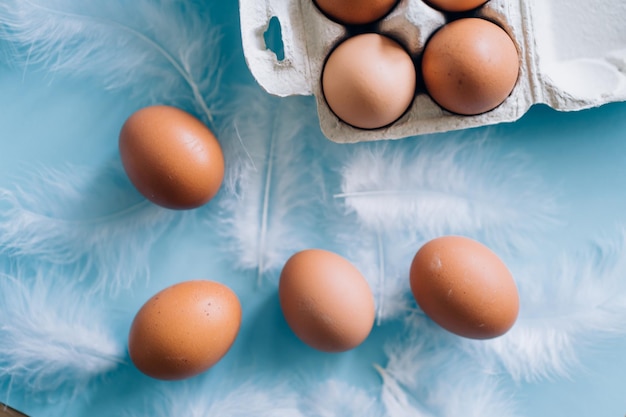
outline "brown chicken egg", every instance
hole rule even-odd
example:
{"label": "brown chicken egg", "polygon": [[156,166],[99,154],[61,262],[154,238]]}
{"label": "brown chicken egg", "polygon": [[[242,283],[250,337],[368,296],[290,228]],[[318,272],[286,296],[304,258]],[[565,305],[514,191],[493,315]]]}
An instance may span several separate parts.
{"label": "brown chicken egg", "polygon": [[415,256],[410,269],[410,281],[412,292],[418,304],[425,314],[442,327],[455,334],[473,339],[485,339],[497,337],[507,332],[514,324],[517,318],[519,309],[519,298],[515,281],[506,266],[495,253],[481,243],[465,237],[457,236],[446,236],[432,240],[424,245]]}
{"label": "brown chicken egg", "polygon": [[382,18],[392,10],[399,0],[314,0],[319,9],[332,19],[340,23],[354,25],[371,23]]}
{"label": "brown chicken egg", "polygon": [[375,129],[389,125],[401,117],[411,104],[414,97],[416,84],[416,72],[412,59],[401,45],[388,37],[373,32],[348,38],[331,52],[325,64],[322,75],[322,88],[325,99],[332,112],[344,122],[355,127],[365,129]]}
{"label": "brown chicken egg", "polygon": [[374,299],[368,284],[359,271],[346,259],[334,253],[318,249],[311,249],[296,253],[286,263],[280,275],[279,290],[280,303],[285,319],[293,331],[303,342],[316,349],[327,352],[340,352],[352,349],[361,344],[368,336],[373,326],[375,315]]}
{"label": "brown chicken egg", "polygon": [[446,110],[463,115],[475,115],[489,111],[500,105],[511,93],[517,81],[519,70],[519,56],[514,42],[504,30],[492,22],[478,18],[462,18],[447,24],[437,31],[426,44],[422,61],[422,73],[427,92],[433,100]]}
{"label": "brown chicken egg", "polygon": [[487,0],[427,0],[426,2],[435,8],[443,11],[454,12],[463,12],[471,10],[477,8],[481,6],[487,2]]}
{"label": "brown chicken egg", "polygon": [[149,200],[163,207],[174,209],[191,209],[203,205],[216,195],[221,185],[224,175],[224,159],[220,145],[214,135],[200,120],[181,110],[170,106],[152,106],[141,109],[130,116],[121,129],[119,140],[119,149],[124,168],[129,178],[138,191]]}
{"label": "brown chicken egg", "polygon": [[238,298],[234,292],[221,283],[204,280],[193,280],[179,283],[162,290],[147,301],[136,314],[129,333],[128,346],[130,358],[138,369],[145,374],[154,378],[166,380],[177,380],[192,377],[205,371],[217,363],[228,351],[234,342],[240,327],[242,311]]}

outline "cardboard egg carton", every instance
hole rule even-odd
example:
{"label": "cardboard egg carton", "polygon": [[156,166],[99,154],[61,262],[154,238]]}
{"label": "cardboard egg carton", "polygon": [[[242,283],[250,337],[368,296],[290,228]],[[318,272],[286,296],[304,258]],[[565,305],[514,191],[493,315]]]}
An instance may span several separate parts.
{"label": "cardboard egg carton", "polygon": [[[396,122],[382,129],[365,130],[349,126],[336,117],[326,103],[322,92],[321,77],[324,62],[333,48],[354,33],[349,28],[333,21],[320,12],[312,0],[240,0],[241,31],[245,57],[250,70],[260,85],[271,94],[280,96],[299,95],[312,95],[316,97],[321,129],[330,140],[343,143],[399,138],[422,134],[454,130],[517,120],[534,104],[543,103],[557,110],[570,111],[594,107],[610,102],[626,101],[626,3],[622,0],[596,0],[590,3],[579,0],[491,0],[477,10],[460,15],[483,17],[496,22],[508,32],[517,46],[520,57],[519,78],[510,96],[499,106],[488,112],[473,116],[457,115],[442,109],[424,92],[418,92],[409,110]],[[400,0],[394,9],[380,21],[370,26],[366,30],[389,35],[401,42],[414,59],[419,57],[428,39],[451,16],[434,9],[421,0]],[[266,45],[264,36],[271,22],[279,22],[284,55],[280,57]]]}

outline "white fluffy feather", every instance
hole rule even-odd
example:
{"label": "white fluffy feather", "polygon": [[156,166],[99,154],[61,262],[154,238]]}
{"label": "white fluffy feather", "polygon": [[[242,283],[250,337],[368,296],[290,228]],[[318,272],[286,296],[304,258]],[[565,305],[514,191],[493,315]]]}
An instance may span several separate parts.
{"label": "white fluffy feather", "polygon": [[432,387],[427,401],[430,406],[437,411],[436,415],[442,417],[456,417],[460,415],[468,417],[514,417],[519,415],[516,402],[508,389],[501,385],[500,381],[491,375],[480,372],[471,362],[467,361],[459,363],[457,368],[450,372],[443,371]]}
{"label": "white fluffy feather", "polygon": [[425,331],[423,326],[408,326],[404,337],[398,339],[386,345],[385,349],[388,359],[387,367],[378,369],[383,379],[382,396],[389,417],[429,416],[446,417],[454,417],[461,414],[476,417],[516,416],[515,405],[508,391],[499,380],[476,365],[472,358],[466,356],[450,342],[450,336],[433,328],[434,332]]}
{"label": "white fluffy feather", "polygon": [[159,237],[183,214],[160,208],[148,202],[139,195],[128,181],[120,164],[99,169],[72,166],[56,169],[43,168],[34,170],[31,176],[18,182],[22,185],[15,189],[0,189],[0,252],[15,258],[41,262],[52,267],[63,267],[71,280],[83,280],[89,277],[89,282],[93,291],[109,290],[113,293],[128,287],[136,278],[147,278],[150,250]]}
{"label": "white fluffy feather", "polygon": [[377,368],[382,378],[381,400],[386,412],[386,416],[391,417],[432,417],[432,414],[427,411],[422,405],[415,400],[408,390],[404,387],[388,372],[382,368]]}
{"label": "white fluffy feather", "polygon": [[366,417],[383,417],[383,413],[375,397],[360,389],[341,381],[331,379],[322,383],[315,389],[306,395],[302,403],[302,407],[303,414],[307,417],[347,417],[351,416]]}
{"label": "white fluffy feather", "polygon": [[52,285],[47,271],[39,270],[34,273],[34,277],[0,275],[0,301],[3,311],[0,327],[0,378],[30,392],[52,394],[64,388],[78,394],[94,377],[111,371],[124,361],[125,349],[112,337],[111,332],[102,325],[104,318],[95,305],[76,289],[58,284]]}
{"label": "white fluffy feather", "polygon": [[469,135],[459,136],[413,138],[403,141],[379,143],[357,149],[345,162],[341,190],[335,197],[342,199],[347,212],[354,212],[363,226],[369,229],[393,231],[412,231],[419,242],[447,234],[462,234],[479,239],[499,250],[504,250],[526,246],[533,233],[554,222],[555,205],[551,194],[547,192],[539,177],[533,174],[524,157],[516,154],[499,154],[496,144],[484,139],[478,140]]}
{"label": "white fluffy feather", "polygon": [[219,57],[219,34],[211,25],[207,16],[189,1],[145,0],[92,0],[84,2],[69,0],[5,0],[0,3],[0,25],[4,28],[0,35],[10,41],[17,52],[15,58],[25,65],[34,64],[43,66],[46,70],[77,76],[87,76],[100,81],[108,88],[127,88],[144,102],[168,104],[194,108],[199,116],[206,122],[212,119],[211,104],[216,98]]}
{"label": "white fluffy feather", "polygon": [[382,377],[381,400],[386,410],[388,417],[429,417],[433,415],[426,408],[424,392],[419,387],[420,378],[426,378],[424,371],[430,366],[434,366],[433,362],[428,365],[427,360],[434,360],[433,355],[427,355],[425,342],[416,337],[413,333],[407,332],[404,338],[385,344],[385,351],[388,361],[384,368],[378,365],[374,366]]}
{"label": "white fluffy feather", "polygon": [[461,234],[477,238],[504,251],[525,246],[534,231],[553,223],[554,204],[522,157],[517,155],[498,155],[496,146],[483,139],[479,140],[461,137],[411,139],[405,141],[370,144],[356,148],[343,164],[341,191],[335,197],[341,200],[344,208],[345,220],[356,224],[347,239],[341,239],[346,252],[368,280],[375,296],[378,321],[397,318],[408,310],[409,289],[408,280],[409,267],[414,254],[425,241],[446,234]]}
{"label": "white fluffy feather", "polygon": [[192,417],[304,417],[298,409],[298,396],[282,384],[275,386],[250,382],[244,383],[233,389],[226,389],[223,385],[219,387],[214,386],[209,389],[196,381],[175,385],[171,384],[165,387],[156,395],[151,395],[147,402],[147,409],[140,411],[132,411],[126,414],[129,417],[142,417],[146,416],[161,417],[181,416]]}
{"label": "white fluffy feather", "polygon": [[234,258],[235,265],[241,269],[255,271],[260,282],[265,274],[279,270],[291,254],[309,246],[311,232],[303,233],[302,224],[315,225],[314,208],[320,201],[320,189],[322,182],[316,177],[319,167],[309,165],[312,139],[318,132],[311,123],[311,114],[316,114],[310,98],[275,98],[255,88],[242,93],[233,107],[232,129],[222,134],[228,166],[225,181],[224,194],[220,202],[220,230],[231,245],[225,248],[228,255]]}
{"label": "white fluffy feather", "polygon": [[552,264],[536,266],[516,276],[520,292],[520,315],[517,322],[509,332],[500,338],[479,342],[466,341],[465,346],[480,362],[496,371],[503,369],[516,380],[534,381],[538,379],[566,376],[577,366],[580,350],[591,348],[599,341],[612,336],[623,335],[626,329],[626,232],[618,239],[599,243],[584,251],[566,254]]}

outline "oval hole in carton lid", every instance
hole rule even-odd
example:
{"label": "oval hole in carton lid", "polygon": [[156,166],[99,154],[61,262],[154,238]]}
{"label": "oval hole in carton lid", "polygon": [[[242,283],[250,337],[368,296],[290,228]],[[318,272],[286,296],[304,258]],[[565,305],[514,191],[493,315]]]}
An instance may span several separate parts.
{"label": "oval hole in carton lid", "polygon": [[282,39],[282,30],[281,26],[280,21],[277,16],[270,17],[270,19],[266,30],[263,35],[265,43],[266,48],[271,51],[275,54],[278,61],[282,61],[285,57],[283,40]]}

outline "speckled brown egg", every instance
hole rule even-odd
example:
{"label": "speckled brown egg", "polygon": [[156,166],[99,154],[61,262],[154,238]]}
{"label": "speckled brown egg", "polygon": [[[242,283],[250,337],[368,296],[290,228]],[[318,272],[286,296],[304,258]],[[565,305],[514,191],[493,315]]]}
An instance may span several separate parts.
{"label": "speckled brown egg", "polygon": [[454,12],[463,12],[471,10],[477,8],[481,6],[487,2],[487,0],[427,0],[426,2],[435,8],[443,11]]}
{"label": "speckled brown egg", "polygon": [[280,275],[279,290],[280,303],[285,319],[293,331],[303,342],[316,349],[327,352],[341,352],[355,348],[367,338],[373,326],[375,314],[374,299],[368,284],[357,268],[344,258],[334,253],[318,249],[311,249],[296,253],[286,263]]}
{"label": "speckled brown egg", "polygon": [[218,282],[203,280],[193,280],[179,283],[169,287],[156,294],[145,303],[136,315],[130,329],[128,344],[129,353],[132,361],[141,372],[154,378],[166,380],[177,380],[192,377],[205,371],[217,363],[228,351],[234,342],[240,328],[242,311],[238,298],[234,292],[226,286]]}
{"label": "speckled brown egg", "polygon": [[429,241],[415,255],[410,271],[410,283],[413,294],[418,304],[425,314],[442,327],[455,334],[469,338],[482,339],[494,338],[507,332],[514,324],[517,318],[519,309],[519,297],[514,279],[506,266],[497,255],[484,245],[474,240],[459,236],[446,236]]}
{"label": "speckled brown egg", "polygon": [[163,207],[174,209],[191,209],[203,205],[216,195],[221,185],[224,175],[224,157],[219,143],[211,131],[199,120],[188,113],[174,107],[158,105],[144,108],[131,115],[122,127],[119,138],[119,149],[124,168],[129,178],[138,191],[149,200]]}
{"label": "speckled brown egg", "polygon": [[404,114],[413,101],[416,84],[416,71],[412,59],[401,45],[388,37],[374,33],[367,33],[348,38],[331,52],[325,64],[322,75],[322,87],[325,100],[334,114],[345,123],[358,128],[367,129],[376,129],[392,124]]}
{"label": "speckled brown egg", "polygon": [[319,9],[332,19],[343,24],[355,25],[371,23],[382,18],[390,12],[394,7],[398,0],[314,0]]}
{"label": "speckled brown egg", "polygon": [[518,79],[519,67],[519,56],[514,42],[504,30],[492,22],[478,18],[462,18],[447,24],[437,31],[426,44],[422,61],[422,75],[427,92],[433,100],[446,110],[463,115],[476,115],[492,110],[501,104],[511,93]]}

